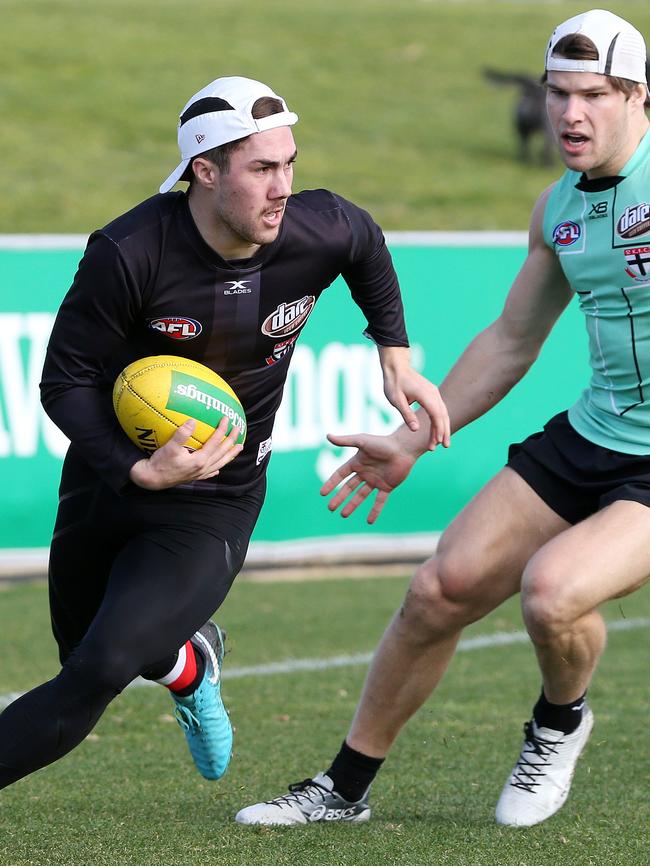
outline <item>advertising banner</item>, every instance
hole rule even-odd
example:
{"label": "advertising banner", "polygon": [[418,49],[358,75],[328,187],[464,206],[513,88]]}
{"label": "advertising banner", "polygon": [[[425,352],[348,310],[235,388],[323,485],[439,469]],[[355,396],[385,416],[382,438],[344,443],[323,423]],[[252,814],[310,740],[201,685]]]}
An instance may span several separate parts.
{"label": "advertising banner", "polygon": [[[589,380],[584,330],[574,305],[563,315],[529,375],[491,412],[454,436],[451,447],[423,456],[404,485],[392,495],[376,527],[369,530],[364,519],[368,509],[346,520],[329,513],[318,491],[322,482],[345,457],[326,441],[326,433],[387,433],[400,421],[384,397],[376,347],[361,335],[366,323],[340,278],[324,293],[296,346],[282,406],[274,430],[267,502],[254,536],[257,541],[279,541],[371,532],[384,534],[425,533],[441,531],[485,481],[503,465],[509,444],[540,428],[549,417],[574,402]],[[56,310],[73,277],[84,246],[84,238],[5,238],[0,246],[0,549],[47,547],[54,515],[61,462],[68,443],[40,409],[38,387],[45,349]],[[432,380],[439,383],[470,339],[499,315],[508,288],[525,257],[525,235],[425,234],[386,236],[400,277],[415,367]]]}

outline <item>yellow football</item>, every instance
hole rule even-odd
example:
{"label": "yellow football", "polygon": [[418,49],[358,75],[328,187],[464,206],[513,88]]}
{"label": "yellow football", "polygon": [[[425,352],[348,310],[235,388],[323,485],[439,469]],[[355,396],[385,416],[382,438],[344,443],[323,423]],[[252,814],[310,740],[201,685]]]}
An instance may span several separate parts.
{"label": "yellow football", "polygon": [[224,415],[229,418],[228,431],[234,426],[241,428],[237,443],[245,442],[247,426],[244,410],[235,393],[223,378],[204,365],[193,360],[175,356],[160,355],[140,359],[127,366],[117,377],[113,391],[113,406],[121,427],[133,442],[144,451],[151,453],[166,443],[180,426],[190,417],[196,420],[196,428],[185,446],[195,450],[200,449]]}

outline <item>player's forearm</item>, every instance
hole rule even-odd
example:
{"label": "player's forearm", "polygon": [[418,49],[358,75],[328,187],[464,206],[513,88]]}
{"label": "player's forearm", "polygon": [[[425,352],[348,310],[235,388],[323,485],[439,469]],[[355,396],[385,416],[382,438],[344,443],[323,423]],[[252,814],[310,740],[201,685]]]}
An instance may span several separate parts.
{"label": "player's forearm", "polygon": [[119,493],[128,482],[130,468],[142,455],[123,433],[112,410],[110,396],[101,391],[87,387],[56,387],[50,382],[43,390],[43,405],[46,412],[55,425],[60,429],[92,469],[111,487]]}
{"label": "player's forearm", "polygon": [[452,433],[485,414],[497,404],[527,372],[539,353],[540,345],[536,340],[519,338],[505,329],[498,319],[471,342],[440,385],[440,391],[449,412]]}

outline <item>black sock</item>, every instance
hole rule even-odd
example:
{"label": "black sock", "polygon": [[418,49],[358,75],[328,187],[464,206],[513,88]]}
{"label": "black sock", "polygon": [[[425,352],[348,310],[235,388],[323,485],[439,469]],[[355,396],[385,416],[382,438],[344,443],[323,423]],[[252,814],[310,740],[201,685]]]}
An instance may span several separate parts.
{"label": "black sock", "polygon": [[568,704],[562,705],[550,703],[542,690],[540,697],[533,710],[533,717],[538,727],[543,727],[569,734],[576,730],[582,719],[582,711],[585,704],[586,692],[574,701]]}
{"label": "black sock", "polygon": [[374,779],[384,760],[383,758],[372,758],[354,750],[344,741],[339,752],[326,773],[334,782],[334,790],[350,802],[356,802],[360,800]]}

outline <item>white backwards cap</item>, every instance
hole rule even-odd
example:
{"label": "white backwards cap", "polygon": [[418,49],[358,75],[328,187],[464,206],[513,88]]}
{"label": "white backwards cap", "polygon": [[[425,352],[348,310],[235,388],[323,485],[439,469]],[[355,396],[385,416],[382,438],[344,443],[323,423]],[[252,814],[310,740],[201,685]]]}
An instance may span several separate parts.
{"label": "white backwards cap", "polygon": [[[588,72],[623,78],[647,85],[646,70],[646,47],[644,39],[640,32],[624,19],[606,10],[594,9],[570,18],[555,29],[550,39],[546,53],[545,70],[553,71]],[[553,51],[560,38],[578,33],[589,38],[596,46],[599,56],[598,60],[579,60],[553,56]]]}
{"label": "white backwards cap", "polygon": [[[255,80],[236,76],[216,79],[190,98],[181,113],[178,128],[178,143],[182,161],[160,186],[160,193],[168,192],[182,177],[194,157],[223,144],[245,138],[251,134],[283,126],[291,126],[297,122],[298,116],[288,110],[285,101],[264,84]],[[281,100],[284,109],[280,112],[256,120],[252,115],[252,106],[260,97],[269,97]]]}

